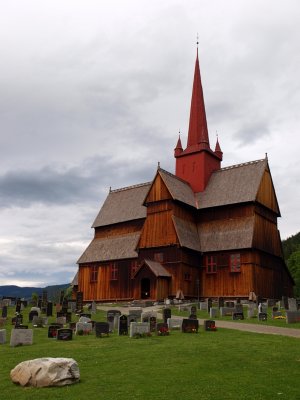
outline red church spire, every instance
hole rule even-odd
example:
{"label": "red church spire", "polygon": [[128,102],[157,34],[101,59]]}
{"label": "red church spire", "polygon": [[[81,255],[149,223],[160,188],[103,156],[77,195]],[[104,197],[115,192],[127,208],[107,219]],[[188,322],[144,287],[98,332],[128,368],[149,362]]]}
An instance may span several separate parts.
{"label": "red church spire", "polygon": [[175,147],[174,151],[174,155],[175,157],[181,154],[183,150],[180,136],[180,130],[179,132],[179,136],[176,147]]}
{"label": "red church spire", "polygon": [[199,63],[198,54],[198,47],[197,49],[197,55],[195,65],[194,78],[190,112],[189,127],[187,146],[188,147],[201,144],[200,148],[209,148],[209,140],[205,108],[204,99],[201,80]]}

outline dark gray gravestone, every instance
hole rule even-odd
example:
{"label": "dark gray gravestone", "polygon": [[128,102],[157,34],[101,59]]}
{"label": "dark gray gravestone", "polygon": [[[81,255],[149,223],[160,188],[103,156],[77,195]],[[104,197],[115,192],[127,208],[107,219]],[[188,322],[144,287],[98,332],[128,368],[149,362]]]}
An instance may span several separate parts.
{"label": "dark gray gravestone", "polygon": [[16,302],[16,313],[20,313],[21,311],[21,300],[18,298]]}
{"label": "dark gray gravestone", "polygon": [[228,308],[235,308],[235,304],[234,301],[225,301],[225,307]]}
{"label": "dark gray gravestone", "polygon": [[289,309],[288,298],[287,296],[282,296],[282,301],[284,305],[284,307],[287,311]]}
{"label": "dark gray gravestone", "polygon": [[91,313],[80,313],[80,317],[85,317],[91,319]]}
{"label": "dark gray gravestone", "polygon": [[28,325],[15,325],[14,329],[28,329]]}
{"label": "dark gray gravestone", "polygon": [[47,290],[43,290],[42,295],[42,307],[46,308],[47,306],[48,297],[48,293]]}
{"label": "dark gray gravestone", "polygon": [[167,323],[168,318],[171,318],[171,309],[169,308],[164,308],[163,311],[163,320],[166,325]]}
{"label": "dark gray gravestone", "polygon": [[209,314],[210,311],[211,306],[212,308],[212,300],[213,299],[209,298],[207,299],[206,300],[207,311]]}
{"label": "dark gray gravestone", "polygon": [[139,314],[134,314],[132,313],[128,315],[128,328],[130,327],[130,323],[133,322],[139,322],[140,318]]}
{"label": "dark gray gravestone", "polygon": [[126,315],[122,315],[119,317],[118,324],[118,334],[121,335],[128,335],[128,319]]}
{"label": "dark gray gravestone", "polygon": [[52,302],[48,302],[47,305],[46,315],[48,316],[52,316],[53,314],[53,304]]}
{"label": "dark gray gravestone", "polygon": [[109,323],[107,322],[96,322],[95,325],[95,329],[96,337],[102,337],[104,335],[109,335]]}
{"label": "dark gray gravestone", "polygon": [[281,311],[272,311],[272,319],[276,319],[276,317],[282,317],[283,315]]}
{"label": "dark gray gravestone", "polygon": [[71,322],[72,317],[72,313],[71,312],[59,311],[61,312],[57,312],[57,318],[61,317],[65,317],[66,318],[66,322],[68,323]]}
{"label": "dark gray gravestone", "polygon": [[149,320],[150,324],[150,332],[155,332],[156,330],[157,318],[155,316],[151,316]]}
{"label": "dark gray gravestone", "polygon": [[192,306],[191,306],[190,310],[190,314],[192,314],[196,315],[197,313],[197,309],[195,305],[194,305]]}
{"label": "dark gray gravestone", "polygon": [[218,300],[218,308],[223,307],[224,307],[224,298],[223,297],[219,297]]}
{"label": "dark gray gravestone", "polygon": [[64,328],[57,330],[57,340],[61,340],[66,341],[72,340],[73,333],[72,329]]}
{"label": "dark gray gravestone", "polygon": [[21,325],[23,322],[23,315],[20,314],[12,318],[12,324],[16,326],[17,325]]}
{"label": "dark gray gravestone", "polygon": [[239,303],[237,303],[235,307],[236,313],[243,313],[243,305]]}
{"label": "dark gray gravestone", "polygon": [[262,313],[258,313],[258,320],[261,321],[267,321],[267,313],[260,312]]}
{"label": "dark gray gravestone", "polygon": [[61,304],[63,304],[64,296],[64,290],[61,290],[60,293],[60,297],[59,304],[63,305]]}
{"label": "dark gray gravestone", "polygon": [[165,336],[169,334],[169,327],[167,323],[157,323],[156,326],[156,330],[158,335]]}
{"label": "dark gray gravestone", "polygon": [[278,312],[278,307],[277,306],[273,306],[272,308],[272,312]]}
{"label": "dark gray gravestone", "polygon": [[48,328],[48,338],[55,338],[56,340],[57,336],[57,332],[60,328],[61,330],[61,325],[57,324],[55,325],[50,325]]}
{"label": "dark gray gravestone", "polygon": [[83,309],[83,292],[77,292],[76,297],[76,308],[77,312],[81,312]]}
{"label": "dark gray gravestone", "polygon": [[232,320],[244,320],[244,314],[239,312],[236,312],[232,313]]}
{"label": "dark gray gravestone", "polygon": [[199,324],[198,320],[188,319],[183,319],[182,324],[182,332],[185,333],[196,333],[198,332]]}
{"label": "dark gray gravestone", "polygon": [[5,304],[2,308],[2,318],[7,318],[8,310],[8,308]]}
{"label": "dark gray gravestone", "polygon": [[213,320],[205,320],[204,323],[204,330],[207,331],[216,331],[215,321]]}
{"label": "dark gray gravestone", "polygon": [[32,322],[34,316],[38,316],[39,314],[37,311],[33,310],[34,311],[30,311],[29,314],[29,322]]}
{"label": "dark gray gravestone", "polygon": [[293,323],[300,322],[300,311],[286,311],[286,321],[289,325],[289,323]]}

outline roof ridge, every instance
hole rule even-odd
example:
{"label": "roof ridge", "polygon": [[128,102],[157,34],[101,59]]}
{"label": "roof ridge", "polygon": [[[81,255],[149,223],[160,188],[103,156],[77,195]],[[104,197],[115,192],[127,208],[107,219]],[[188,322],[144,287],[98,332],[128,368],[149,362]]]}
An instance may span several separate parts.
{"label": "roof ridge", "polygon": [[121,188],[115,189],[110,189],[110,193],[118,192],[132,189],[144,186],[150,185],[153,182],[144,182],[146,183],[142,183],[129,186]]}
{"label": "roof ridge", "polygon": [[243,163],[232,165],[233,166],[224,167],[220,169],[215,171],[216,172],[227,170],[229,170],[235,168],[243,167],[243,166],[255,164],[263,161],[266,161],[266,159],[258,159],[260,160],[256,160]]}

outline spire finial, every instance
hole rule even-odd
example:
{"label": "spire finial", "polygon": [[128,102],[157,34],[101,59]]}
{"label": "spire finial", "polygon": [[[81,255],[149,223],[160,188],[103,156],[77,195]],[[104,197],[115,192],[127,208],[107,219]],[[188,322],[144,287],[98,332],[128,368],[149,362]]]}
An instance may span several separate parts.
{"label": "spire finial", "polygon": [[216,129],[216,135],[218,141],[218,131]]}
{"label": "spire finial", "polygon": [[199,39],[199,35],[197,31],[196,43],[197,51],[197,59],[198,57],[198,51]]}
{"label": "spire finial", "polygon": [[157,168],[160,169],[160,162],[158,160],[158,164]]}

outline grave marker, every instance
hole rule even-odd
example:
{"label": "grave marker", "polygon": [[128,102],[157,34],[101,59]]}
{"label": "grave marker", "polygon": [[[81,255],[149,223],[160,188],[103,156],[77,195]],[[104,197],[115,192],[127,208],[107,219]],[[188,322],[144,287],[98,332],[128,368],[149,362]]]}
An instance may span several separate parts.
{"label": "grave marker", "polygon": [[205,320],[204,323],[204,330],[207,331],[216,331],[215,321],[213,320]]}
{"label": "grave marker", "polygon": [[48,302],[47,305],[46,315],[48,316],[48,317],[53,315],[53,304],[52,302]]}
{"label": "grave marker", "polygon": [[145,322],[131,322],[130,325],[130,336],[131,338],[135,336],[144,335],[146,335],[150,333],[150,323]]}
{"label": "grave marker", "polygon": [[199,324],[198,320],[188,319],[183,319],[182,322],[182,332],[185,333],[196,333],[198,332]]}
{"label": "grave marker", "polygon": [[62,328],[57,330],[57,340],[61,340],[66,341],[72,340],[73,333],[72,329],[66,328]]}
{"label": "grave marker", "polygon": [[6,329],[1,329],[0,332],[0,344],[5,344],[6,342]]}
{"label": "grave marker", "polygon": [[48,328],[48,338],[55,338],[56,340],[57,336],[57,332],[60,328],[61,330],[61,325],[57,324],[58,325],[50,325]]}
{"label": "grave marker", "polygon": [[182,327],[182,319],[174,318],[169,318],[167,322],[170,330],[175,329],[180,329],[181,331]]}
{"label": "grave marker", "polygon": [[258,313],[258,320],[261,321],[267,321],[267,313],[263,312],[259,312],[261,313]]}
{"label": "grave marker", "polygon": [[76,308],[77,312],[81,312],[83,309],[83,292],[77,292],[76,295]]}
{"label": "grave marker", "polygon": [[239,312],[236,312],[232,313],[232,320],[244,320],[244,314]]}
{"label": "grave marker", "polygon": [[12,329],[11,331],[10,346],[15,347],[15,346],[24,345],[32,345],[33,341],[33,330],[31,329]]}
{"label": "grave marker", "polygon": [[169,308],[164,308],[163,311],[163,319],[164,323],[167,323],[168,318],[171,318],[171,309]]}
{"label": "grave marker", "polygon": [[126,315],[120,315],[118,319],[118,334],[121,335],[128,335],[128,323],[127,319],[128,319]]}
{"label": "grave marker", "polygon": [[5,304],[2,308],[2,318],[7,318],[8,310],[8,308]]}
{"label": "grave marker", "polygon": [[95,326],[96,337],[102,337],[104,335],[109,335],[109,326],[108,322],[97,322],[96,321]]}
{"label": "grave marker", "polygon": [[300,322],[300,311],[291,311],[287,310],[286,313],[286,321],[288,324],[293,323]]}

